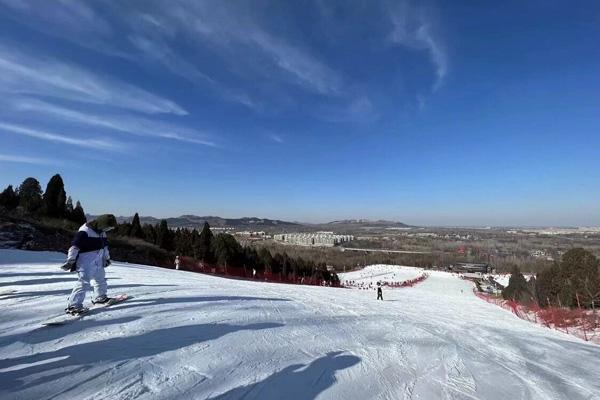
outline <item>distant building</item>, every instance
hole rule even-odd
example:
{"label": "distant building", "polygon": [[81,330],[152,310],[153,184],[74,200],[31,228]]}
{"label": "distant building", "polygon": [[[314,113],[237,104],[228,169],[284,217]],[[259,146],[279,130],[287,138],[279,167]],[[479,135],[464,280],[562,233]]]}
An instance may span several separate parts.
{"label": "distant building", "polygon": [[354,240],[354,236],[350,235],[337,235],[332,232],[318,232],[314,233],[286,233],[273,235],[274,240],[295,245],[308,246],[328,247],[332,247],[336,245]]}
{"label": "distant building", "polygon": [[469,273],[479,273],[486,274],[491,272],[491,268],[489,264],[485,263],[457,263],[450,268],[452,272]]}

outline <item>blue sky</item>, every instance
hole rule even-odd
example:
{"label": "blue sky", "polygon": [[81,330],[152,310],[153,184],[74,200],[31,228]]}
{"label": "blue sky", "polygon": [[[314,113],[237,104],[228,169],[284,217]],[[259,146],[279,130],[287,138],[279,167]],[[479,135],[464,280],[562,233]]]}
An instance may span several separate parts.
{"label": "blue sky", "polygon": [[349,218],[393,219],[419,225],[600,225],[600,3],[593,1],[418,2],[402,1],[127,1],[0,1],[0,185],[19,184],[26,176],[35,176],[44,184],[56,171],[64,177],[69,195],[81,200],[87,212],[175,216],[187,213],[230,217],[255,216],[312,222]]}

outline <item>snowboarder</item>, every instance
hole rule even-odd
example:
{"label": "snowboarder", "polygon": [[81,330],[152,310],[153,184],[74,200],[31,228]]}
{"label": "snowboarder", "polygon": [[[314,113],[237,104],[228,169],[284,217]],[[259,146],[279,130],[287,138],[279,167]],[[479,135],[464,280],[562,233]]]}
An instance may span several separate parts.
{"label": "snowboarder", "polygon": [[180,259],[178,255],[177,255],[175,259],[175,264],[176,270],[179,270],[180,268]]}
{"label": "snowboarder", "polygon": [[377,300],[381,300],[383,301],[382,291],[382,287],[381,287],[380,283],[378,283],[377,292]]}
{"label": "snowboarder", "polygon": [[105,214],[98,217],[93,221],[82,225],[76,234],[69,249],[66,262],[60,267],[66,271],[78,273],[78,280],[68,300],[68,305],[65,311],[69,314],[78,315],[88,310],[82,306],[86,293],[91,288],[90,281],[93,281],[94,299],[92,304],[104,304],[111,300],[106,294],[107,286],[104,269],[111,264],[106,233],[117,226],[115,215]]}

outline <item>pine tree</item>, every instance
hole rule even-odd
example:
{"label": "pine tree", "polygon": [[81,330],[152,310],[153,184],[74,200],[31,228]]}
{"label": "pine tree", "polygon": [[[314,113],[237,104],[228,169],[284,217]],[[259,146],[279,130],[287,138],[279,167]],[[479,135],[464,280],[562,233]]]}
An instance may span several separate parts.
{"label": "pine tree", "polygon": [[174,246],[173,245],[173,237],[172,233],[168,227],[167,221],[163,219],[160,222],[157,233],[157,245],[162,248],[168,251],[172,251]]}
{"label": "pine tree", "polygon": [[193,243],[195,257],[201,260],[206,263],[211,264],[215,262],[215,258],[213,252],[213,242],[212,244],[214,238],[211,230],[209,224],[205,222],[202,230],[199,236],[197,241]]}
{"label": "pine tree", "polygon": [[550,306],[557,303],[558,296],[560,291],[561,282],[559,281],[560,277],[560,267],[558,263],[556,263],[551,267],[546,269],[537,274],[536,283],[536,296],[538,300],[538,304],[542,307]]}
{"label": "pine tree", "polygon": [[60,175],[56,173],[49,181],[43,196],[44,203],[47,216],[55,218],[62,218],[66,216],[66,193],[64,189],[64,183]]}
{"label": "pine tree", "polygon": [[267,248],[261,248],[258,254],[259,260],[261,266],[266,272],[270,273],[272,272],[273,258],[271,254]]}
{"label": "pine tree", "polygon": [[187,229],[178,229],[175,233],[175,240],[174,238],[175,246],[175,250],[178,255],[193,256],[194,252],[192,238],[192,232]]}
{"label": "pine tree", "polygon": [[215,259],[218,264],[226,267],[229,266],[241,266],[243,263],[243,249],[233,236],[221,233],[215,236],[212,245]]}
{"label": "pine tree", "polygon": [[534,297],[532,293],[530,292],[530,288],[527,281],[520,271],[518,267],[515,265],[512,270],[511,277],[510,277],[508,286],[502,291],[502,295],[504,299],[511,300],[524,303],[528,303],[532,301]]}
{"label": "pine tree", "polygon": [[73,204],[72,199],[69,195],[66,202],[65,211],[66,209],[66,217],[70,220],[72,217],[72,213],[73,215],[74,208]]}
{"label": "pine tree", "polygon": [[129,236],[136,237],[136,238],[145,239],[145,237],[144,232],[140,223],[140,219],[138,213],[135,213],[135,214],[132,220],[131,227],[129,232]]}
{"label": "pine tree", "polygon": [[[597,296],[600,288],[600,264],[597,258],[590,252],[581,248],[575,248],[566,252],[563,256],[560,265],[560,278],[562,282],[561,289],[559,294],[562,305],[569,307],[576,307],[583,301],[585,305],[591,305],[592,300],[598,300]],[[579,302],[577,298],[579,295]]]}
{"label": "pine tree", "polygon": [[25,211],[30,213],[35,212],[40,210],[43,205],[42,190],[39,182],[34,178],[30,177],[25,179],[19,187],[18,192],[19,200],[19,204]]}
{"label": "pine tree", "polygon": [[0,195],[0,206],[8,210],[14,210],[19,204],[19,198],[17,194],[14,190],[12,185],[9,185]]}
{"label": "pine tree", "polygon": [[80,225],[83,225],[87,220],[83,209],[79,201],[78,200],[71,216],[71,220],[75,222]]}
{"label": "pine tree", "polygon": [[143,227],[144,234],[145,240],[151,243],[156,244],[157,240],[156,233],[156,231],[153,225],[149,224],[145,224]]}

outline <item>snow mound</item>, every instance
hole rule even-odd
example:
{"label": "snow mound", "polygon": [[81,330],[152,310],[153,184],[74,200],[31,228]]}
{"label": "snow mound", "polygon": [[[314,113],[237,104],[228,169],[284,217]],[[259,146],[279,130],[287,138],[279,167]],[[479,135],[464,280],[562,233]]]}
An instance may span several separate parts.
{"label": "snow mound", "polygon": [[423,284],[404,290],[386,290],[384,302],[376,301],[374,292],[333,288],[300,286],[231,280],[186,272],[116,262],[107,269],[111,294],[126,293],[134,297],[121,304],[95,312],[74,323],[58,327],[42,327],[39,322],[61,313],[75,276],[60,271],[54,256],[46,254],[48,262],[39,264],[40,253],[0,251],[0,307],[0,398],[5,399],[346,399],[596,399],[600,393],[600,347],[521,320],[510,313],[473,296],[470,283],[449,274],[434,271]]}

